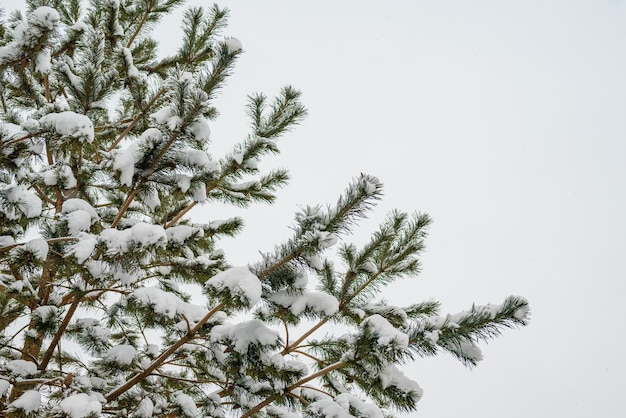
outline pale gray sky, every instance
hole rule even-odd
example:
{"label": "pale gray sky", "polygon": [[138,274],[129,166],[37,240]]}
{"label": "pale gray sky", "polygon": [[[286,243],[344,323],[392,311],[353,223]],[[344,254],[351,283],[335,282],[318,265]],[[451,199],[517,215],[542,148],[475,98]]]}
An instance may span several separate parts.
{"label": "pale gray sky", "polygon": [[[215,147],[225,147],[248,132],[244,113],[245,95],[258,90],[272,95],[287,82],[302,90],[310,117],[282,142],[282,155],[268,163],[290,167],[293,179],[274,206],[243,212],[248,226],[241,239],[223,244],[235,262],[256,261],[258,250],[266,250],[286,236],[297,205],[333,202],[351,178],[361,171],[378,176],[386,185],[386,197],[353,239],[361,242],[391,208],[425,211],[434,217],[421,277],[396,283],[385,297],[401,305],[432,298],[443,301],[445,311],[456,312],[477,303],[498,302],[511,293],[528,297],[534,315],[530,327],[509,332],[482,348],[486,359],[471,372],[449,356],[421,360],[405,369],[425,389],[417,417],[436,418],[616,417],[626,414],[622,399],[626,378],[624,313],[621,307],[626,288],[626,198],[624,184],[626,177],[626,2],[613,0],[575,1],[264,1],[220,1],[232,11],[228,34],[240,38],[245,51],[218,104],[223,115],[213,129]],[[227,216],[209,207],[197,216]],[[162,31],[162,40],[175,39],[171,32]]]}
{"label": "pale gray sky", "polygon": [[[361,243],[392,208],[425,211],[434,217],[420,278],[398,282],[385,293],[389,301],[400,305],[433,298],[442,301],[444,312],[462,311],[475,303],[498,303],[511,293],[528,297],[534,313],[530,327],[510,332],[482,347],[486,359],[471,371],[449,356],[422,359],[404,369],[425,391],[415,417],[430,418],[622,417],[626,412],[622,399],[626,378],[623,296],[626,292],[626,194],[623,183],[626,178],[626,1],[614,0],[577,0],[353,1],[224,0],[218,3],[231,9],[231,23],[226,33],[241,39],[245,52],[217,104],[223,114],[213,128],[215,150],[225,150],[247,134],[246,95],[259,90],[271,95],[288,83],[300,89],[311,116],[281,142],[283,153],[263,166],[288,166],[293,177],[290,185],[280,192],[277,204],[241,212],[205,207],[193,214],[198,219],[243,215],[248,226],[239,239],[223,243],[230,261],[241,264],[258,260],[258,250],[268,250],[287,236],[297,205],[333,202],[351,179],[362,171],[379,177],[386,184],[386,197],[352,238]],[[179,12],[156,31],[165,52],[175,50],[180,35]],[[8,11],[22,6],[23,1],[11,0],[1,3]],[[189,4],[211,5],[198,0]]]}

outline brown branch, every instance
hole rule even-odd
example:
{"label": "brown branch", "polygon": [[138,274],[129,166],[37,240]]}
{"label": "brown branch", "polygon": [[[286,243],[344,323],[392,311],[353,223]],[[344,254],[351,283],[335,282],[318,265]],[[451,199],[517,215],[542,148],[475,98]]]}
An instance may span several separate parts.
{"label": "brown branch", "polygon": [[308,337],[324,325],[331,317],[328,317],[323,319],[305,333],[293,343],[285,347],[281,354],[285,355],[291,352],[298,347],[298,345],[304,341]]}
{"label": "brown branch", "polygon": [[330,372],[338,369],[346,365],[348,363],[341,361],[330,365],[323,369],[293,384],[284,390],[284,392],[272,395],[243,414],[240,418],[247,418],[252,416],[258,412],[265,407],[269,405],[273,402],[286,394],[310,381],[329,373]]}
{"label": "brown branch", "polygon": [[155,104],[157,100],[161,95],[165,93],[165,88],[161,88],[155,95],[147,105],[132,121],[128,127],[124,130],[107,150],[107,152],[112,151],[130,132],[139,122],[147,113],[150,108]]}
{"label": "brown branch", "polygon": [[[58,238],[54,238],[46,240],[47,243],[54,243],[68,241],[78,241],[78,237],[60,237]],[[19,246],[25,245],[29,242],[28,241],[24,242],[16,243],[0,247],[0,253],[2,253],[10,250]]]}
{"label": "brown branch", "polygon": [[285,331],[285,350],[289,344],[289,330],[288,326],[286,322],[283,318],[281,318]]}
{"label": "brown branch", "polygon": [[29,353],[19,348],[12,346],[8,344],[0,344],[0,347],[3,347],[11,349],[21,353],[23,358],[25,356],[31,359],[33,363],[37,364],[38,363],[37,358],[32,355]]}
{"label": "brown branch", "polygon": [[309,403],[307,400],[300,396],[295,394],[296,393],[287,393],[287,396],[290,396],[298,400],[304,405],[306,406],[310,404]]}
{"label": "brown branch", "polygon": [[47,73],[45,74],[44,75],[45,97],[48,102],[48,103],[52,103],[51,95],[50,90],[49,77]]}
{"label": "brown branch", "polygon": [[[177,223],[180,219],[192,209],[193,209],[198,202],[192,201],[188,206],[181,210],[178,214],[174,216],[174,218],[165,224],[164,228],[166,229],[171,227]],[[218,180],[216,184],[206,188],[206,195],[208,196],[210,192],[214,190],[225,176],[221,176]]]}
{"label": "brown branch", "polygon": [[146,378],[148,376],[164,362],[170,356],[183,345],[192,340],[204,324],[216,313],[221,310],[225,303],[220,303],[211,310],[183,337],[166,350],[141,372],[137,374],[120,386],[108,393],[105,397],[107,402],[111,402],[115,400],[124,393]]}
{"label": "brown branch", "polygon": [[193,201],[195,202],[192,202],[186,207],[179,212],[173,219],[166,223],[165,228],[166,229],[171,227],[177,223],[175,222],[177,222],[197,204],[197,202]]}
{"label": "brown branch", "polygon": [[335,397],[330,393],[320,389],[312,386],[306,386],[302,385],[301,388],[304,388],[324,394],[332,398],[332,397]]}
{"label": "brown branch", "polygon": [[46,195],[37,185],[32,185],[33,188],[42,199],[51,204],[54,205],[56,204],[56,201],[55,201]]}
{"label": "brown branch", "polygon": [[303,351],[296,349],[292,349],[291,352],[294,353],[302,355],[309,358],[314,361],[320,363],[324,361],[320,359],[304,351]]}
{"label": "brown branch", "polygon": [[63,377],[57,377],[50,379],[30,379],[18,380],[12,383],[15,386],[26,386],[38,384],[54,386],[62,386],[58,384],[62,383],[64,379]]}
{"label": "brown branch", "polygon": [[151,4],[147,9],[137,27],[135,31],[129,40],[126,46],[128,49],[131,46],[135,39],[138,35],[146,21],[152,11],[153,4]]}
{"label": "brown branch", "polygon": [[100,125],[94,127],[94,132],[99,132],[103,131],[107,129],[116,128],[120,127],[121,124],[131,123],[134,119],[129,117],[110,124]]}
{"label": "brown branch", "polygon": [[133,201],[137,195],[139,191],[139,187],[146,182],[148,178],[155,168],[158,163],[165,155],[168,149],[169,149],[179,136],[181,134],[178,132],[173,134],[160,152],[155,158],[150,165],[147,170],[146,170],[148,174],[142,178],[136,186],[134,190],[130,193],[124,202],[117,215],[111,225],[111,228],[115,228],[121,220],[124,214],[128,209],[130,205]]}
{"label": "brown branch", "polygon": [[281,260],[275,264],[263,271],[259,274],[257,276],[260,280],[276,270],[294,259],[299,255],[299,251],[296,251],[291,254],[285,257]]}
{"label": "brown branch", "polygon": [[340,302],[339,311],[343,310],[355,297],[375,280],[385,271],[387,267],[381,267],[378,271],[367,280],[344,301]]}
{"label": "brown branch", "polygon": [[46,154],[48,165],[50,166],[54,165],[54,162],[53,157],[51,151],[50,145],[48,140],[45,141],[46,149]]}
{"label": "brown branch", "polygon": [[114,220],[111,225],[111,228],[115,228],[118,224],[122,218],[124,214],[138,193],[138,189],[135,189],[129,194],[124,202],[120,208],[118,214]]}
{"label": "brown branch", "polygon": [[77,309],[81,300],[81,296],[75,296],[74,300],[70,306],[66,315],[64,319],[59,328],[55,334],[49,346],[44,355],[43,359],[39,365],[38,370],[45,371],[48,364],[51,359],[55,349],[67,327],[73,315]]}
{"label": "brown branch", "polygon": [[2,106],[4,114],[5,113],[7,113],[7,109],[6,104],[4,97],[4,94],[0,93],[0,99]]}
{"label": "brown branch", "polygon": [[4,143],[4,146],[9,146],[27,139],[31,138],[35,136],[35,134],[29,134],[15,139],[13,139]]}

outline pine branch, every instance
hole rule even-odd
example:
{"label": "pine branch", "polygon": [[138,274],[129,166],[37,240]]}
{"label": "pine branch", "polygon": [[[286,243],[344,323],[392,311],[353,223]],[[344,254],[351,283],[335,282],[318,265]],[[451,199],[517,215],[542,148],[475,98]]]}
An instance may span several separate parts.
{"label": "pine branch", "polygon": [[76,295],[66,314],[63,321],[56,332],[38,367],[38,370],[45,371],[54,353],[56,347],[62,337],[79,305],[81,301],[81,296]]}
{"label": "pine branch", "polygon": [[156,0],[152,0],[147,2],[147,6],[145,11],[135,30],[127,43],[126,48],[130,48],[135,39],[142,29],[154,7]]}
{"label": "pine branch", "polygon": [[302,342],[316,331],[326,324],[331,317],[326,317],[320,321],[303,334],[297,340],[285,347],[281,354],[284,356],[292,352],[297,349]]}
{"label": "pine branch", "polygon": [[[347,363],[343,361],[340,361],[328,366],[321,370],[295,383],[284,390],[284,393],[288,393],[301,386],[317,378],[325,375],[333,371],[345,366]],[[269,405],[283,396],[283,392],[278,394],[275,394],[267,398],[263,401],[252,408],[246,411],[240,418],[246,418],[250,417],[259,412],[265,407]]]}
{"label": "pine branch", "polygon": [[108,393],[105,397],[107,402],[111,402],[117,399],[117,398],[143,380],[162,364],[175,352],[183,345],[194,339],[194,338],[197,333],[211,317],[222,309],[225,303],[220,303],[210,311],[184,336],[166,350],[160,355],[141,372],[136,375]]}
{"label": "pine branch", "polygon": [[116,148],[119,144],[137,125],[148,113],[151,109],[156,103],[159,98],[166,92],[166,88],[161,88],[153,97],[143,110],[133,119],[127,127],[116,139],[112,144],[108,147],[107,152],[109,152]]}

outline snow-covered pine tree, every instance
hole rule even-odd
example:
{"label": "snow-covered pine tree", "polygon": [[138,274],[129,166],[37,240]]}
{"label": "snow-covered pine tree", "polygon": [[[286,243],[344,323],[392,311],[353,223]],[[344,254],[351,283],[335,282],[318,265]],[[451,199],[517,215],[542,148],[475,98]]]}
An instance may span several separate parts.
{"label": "snow-covered pine tree", "polygon": [[[149,30],[182,0],[28,0],[25,13],[4,15],[0,28],[0,311],[0,408],[3,416],[100,416],[379,417],[415,409],[422,389],[396,367],[407,360],[448,352],[470,366],[482,358],[476,342],[497,336],[502,328],[527,324],[529,307],[524,299],[510,296],[500,305],[475,306],[459,314],[440,316],[438,302],[424,302],[401,308],[378,301],[379,290],[397,278],[417,275],[429,216],[393,211],[364,247],[341,242],[381,195],[381,183],[374,176],[360,175],[331,207],[308,207],[296,215],[293,237],[247,266],[231,267],[215,244],[221,236],[234,236],[244,225],[241,219],[194,223],[187,214],[195,205],[220,201],[240,206],[274,201],[275,191],[289,179],[284,169],[261,174],[257,164],[264,156],[278,152],[277,139],[300,121],[306,113],[296,90],[287,86],[273,100],[259,94],[250,97],[248,108],[251,121],[250,135],[220,159],[209,154],[209,122],[218,114],[212,103],[242,50],[238,40],[222,36],[228,12],[220,7],[187,9],[183,18],[184,37],[176,55],[160,59]],[[340,336],[314,333],[330,323],[342,323],[347,332]],[[204,296],[204,304],[191,303],[190,291]],[[326,250],[335,244],[335,255]]]}

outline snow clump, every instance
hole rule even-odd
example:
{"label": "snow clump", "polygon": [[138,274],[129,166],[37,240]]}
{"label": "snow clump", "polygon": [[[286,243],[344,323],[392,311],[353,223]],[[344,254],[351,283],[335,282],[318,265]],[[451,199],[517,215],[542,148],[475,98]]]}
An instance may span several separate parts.
{"label": "snow clump", "polygon": [[60,21],[60,16],[58,12],[54,9],[46,6],[42,6],[33,11],[31,18],[31,22],[36,25],[40,27],[44,28],[48,30],[52,30],[57,27]]}
{"label": "snow clump", "polygon": [[220,343],[226,343],[230,340],[234,345],[234,350],[239,353],[246,354],[251,344],[255,345],[259,344],[263,346],[272,346],[278,344],[280,337],[276,331],[269,328],[265,325],[263,321],[256,319],[236,324],[229,324],[217,325],[211,329],[211,340]]}
{"label": "snow clump", "polygon": [[287,291],[273,293],[267,298],[281,307],[288,308],[291,313],[298,316],[307,310],[322,313],[327,316],[330,316],[334,314],[338,311],[339,305],[337,299],[330,295],[324,293],[314,292],[306,292],[302,294],[294,294]]}
{"label": "snow clump", "polygon": [[10,407],[16,409],[22,409],[27,415],[39,409],[41,405],[41,396],[39,392],[35,390],[28,390],[22,394],[19,398],[10,404]]}
{"label": "snow clump", "polygon": [[194,400],[190,396],[178,391],[173,394],[174,399],[173,399],[176,404],[180,407],[183,415],[189,417],[198,417],[199,413]]}
{"label": "snow clump", "polygon": [[106,244],[109,254],[124,254],[134,245],[139,246],[144,249],[153,246],[164,246],[168,240],[164,228],[159,225],[155,225],[142,222],[139,222],[131,227],[123,230],[119,230],[110,228],[101,232],[99,236],[101,241]]}
{"label": "snow clump", "polygon": [[3,367],[9,371],[12,376],[27,377],[31,376],[37,373],[37,366],[34,362],[19,359],[10,361],[6,364]]}
{"label": "snow clump", "polygon": [[65,201],[63,204],[61,213],[65,215],[68,223],[68,228],[69,234],[73,236],[78,234],[79,232],[88,231],[92,225],[96,223],[99,219],[99,217],[96,211],[87,201],[77,198],[73,198]]}
{"label": "snow clump", "polygon": [[0,206],[0,211],[4,212],[5,216],[10,220],[16,220],[20,218],[20,215],[17,210],[28,218],[34,218],[40,216],[42,211],[42,201],[37,195],[21,186],[11,185],[0,191],[0,193],[5,198],[5,205]]}
{"label": "snow clump", "polygon": [[47,129],[63,136],[70,136],[76,138],[81,142],[85,141],[89,143],[93,142],[94,138],[94,127],[92,121],[86,116],[70,111],[66,111],[64,112],[47,114],[38,120],[42,128]]}
{"label": "snow clump", "polygon": [[48,243],[42,238],[39,238],[28,241],[24,246],[24,249],[29,252],[32,253],[35,258],[41,261],[45,261],[47,257],[49,249]]}
{"label": "snow clump", "polygon": [[208,281],[206,286],[213,289],[218,292],[226,290],[233,296],[250,307],[254,305],[260,300],[262,291],[262,286],[260,281],[257,276],[253,274],[247,266],[242,266],[238,267],[233,267],[217,274]]}
{"label": "snow clump", "polygon": [[423,391],[419,385],[414,381],[408,378],[394,365],[389,365],[380,373],[379,378],[383,389],[390,387],[394,387],[404,393],[409,394],[417,401],[422,397]]}
{"label": "snow clump", "polygon": [[394,327],[383,317],[380,315],[376,314],[368,317],[362,323],[363,327],[369,328],[374,335],[378,336],[378,343],[382,345],[396,344],[403,348],[407,348],[409,343],[408,335],[400,331]]}
{"label": "snow clump", "polygon": [[102,405],[98,400],[96,395],[94,394],[89,395],[85,393],[79,393],[70,396],[61,401],[59,405],[61,410],[72,418],[81,418],[93,415],[100,416],[102,409]]}
{"label": "snow clump", "polygon": [[225,37],[224,42],[227,48],[229,53],[234,53],[242,50],[242,44],[240,40],[234,37]]}
{"label": "snow clump", "polygon": [[136,355],[136,349],[129,345],[119,345],[110,348],[104,355],[104,358],[112,361],[118,364],[123,365],[130,365],[135,357]]}
{"label": "snow clump", "polygon": [[208,312],[205,308],[185,302],[174,294],[155,287],[142,287],[133,291],[132,298],[145,305],[151,306],[155,313],[165,316],[169,318],[173,318],[177,315],[184,315],[187,320],[192,324],[200,321]]}

